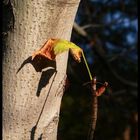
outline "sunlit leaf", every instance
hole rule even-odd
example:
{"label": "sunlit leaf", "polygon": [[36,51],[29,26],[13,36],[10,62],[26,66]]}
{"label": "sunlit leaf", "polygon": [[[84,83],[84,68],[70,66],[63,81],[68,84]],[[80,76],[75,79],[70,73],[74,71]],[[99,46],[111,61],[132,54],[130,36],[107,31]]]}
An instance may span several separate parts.
{"label": "sunlit leaf", "polygon": [[35,57],[39,56],[37,57],[46,57],[46,58],[51,60],[55,60],[56,56],[57,55],[63,53],[65,51],[71,50],[70,51],[75,60],[79,62],[81,61],[82,51],[82,49],[73,43],[66,40],[60,39],[49,39],[39,50],[34,53],[33,53],[32,57],[32,61]]}

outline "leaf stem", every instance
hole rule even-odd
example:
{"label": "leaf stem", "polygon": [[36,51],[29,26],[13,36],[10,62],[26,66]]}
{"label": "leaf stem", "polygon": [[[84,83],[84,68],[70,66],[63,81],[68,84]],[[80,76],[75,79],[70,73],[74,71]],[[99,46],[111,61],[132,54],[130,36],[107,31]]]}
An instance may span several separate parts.
{"label": "leaf stem", "polygon": [[92,77],[89,67],[87,62],[83,51],[82,50],[82,55],[87,69],[91,82],[93,78]]}

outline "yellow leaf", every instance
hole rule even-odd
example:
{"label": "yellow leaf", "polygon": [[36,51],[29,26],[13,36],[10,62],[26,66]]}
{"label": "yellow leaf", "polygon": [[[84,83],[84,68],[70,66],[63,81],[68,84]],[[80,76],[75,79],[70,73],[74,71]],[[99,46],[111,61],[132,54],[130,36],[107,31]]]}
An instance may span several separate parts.
{"label": "yellow leaf", "polygon": [[65,51],[71,50],[70,51],[75,60],[79,62],[81,61],[82,51],[82,49],[73,43],[69,41],[61,39],[49,39],[39,50],[34,53],[33,53],[32,57],[32,61],[35,57],[44,57],[51,60],[55,60],[56,55],[57,55],[64,52]]}

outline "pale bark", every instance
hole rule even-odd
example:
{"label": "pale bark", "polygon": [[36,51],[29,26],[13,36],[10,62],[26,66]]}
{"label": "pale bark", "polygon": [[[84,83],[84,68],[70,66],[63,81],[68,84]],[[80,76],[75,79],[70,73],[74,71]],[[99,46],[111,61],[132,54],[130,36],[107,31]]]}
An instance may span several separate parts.
{"label": "pale bark", "polygon": [[[63,95],[64,81],[65,83],[68,52],[58,55],[56,59],[57,73],[54,73],[49,81],[41,90],[39,98],[35,95],[38,88],[40,78],[43,72],[37,72],[34,68],[30,63],[26,64],[18,73],[16,73],[21,64],[36,50],[40,48],[45,42],[48,38],[61,38],[69,40],[71,35],[71,32],[76,12],[79,4],[79,0],[11,0],[12,7],[14,16],[14,30],[6,32],[8,33],[6,40],[3,51],[3,86],[3,140],[38,140],[39,138],[43,140],[57,140],[57,128],[59,119],[59,115],[61,100]],[[43,69],[44,74],[46,70]],[[36,127],[34,132],[35,125]]]}

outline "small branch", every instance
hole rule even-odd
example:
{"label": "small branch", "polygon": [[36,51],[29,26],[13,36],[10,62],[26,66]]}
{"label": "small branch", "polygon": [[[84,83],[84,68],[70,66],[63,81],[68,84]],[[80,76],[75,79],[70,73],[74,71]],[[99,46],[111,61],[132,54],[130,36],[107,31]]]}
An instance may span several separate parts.
{"label": "small branch", "polygon": [[73,26],[76,31],[77,32],[81,35],[85,37],[89,36],[88,35],[87,32],[80,27],[75,21]]}
{"label": "small branch", "polygon": [[117,25],[122,23],[124,21],[120,18],[118,19],[112,21],[112,22],[105,24],[88,24],[80,27],[85,30],[85,29],[90,28],[102,28],[109,27],[116,24]]}
{"label": "small branch", "polygon": [[91,28],[96,28],[103,27],[105,25],[97,24],[88,24],[81,27],[81,28],[85,30],[85,29],[89,28],[93,27]]}
{"label": "small branch", "polygon": [[94,77],[91,84],[92,88],[92,109],[91,120],[91,124],[88,136],[88,140],[93,140],[96,126],[97,118],[98,106],[98,102],[96,94],[96,78]]}

